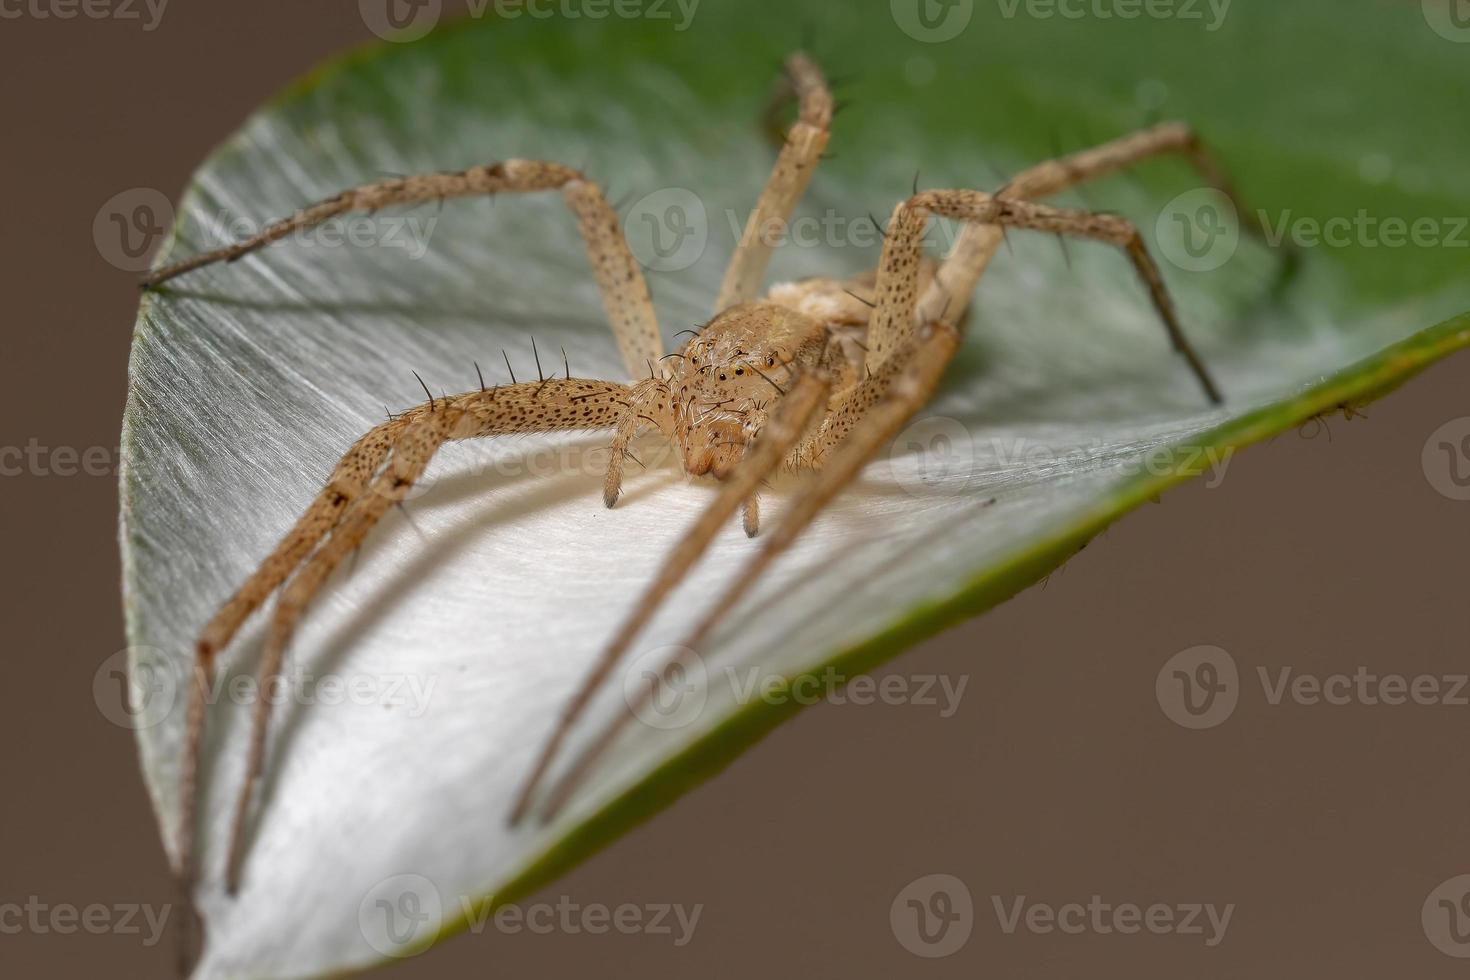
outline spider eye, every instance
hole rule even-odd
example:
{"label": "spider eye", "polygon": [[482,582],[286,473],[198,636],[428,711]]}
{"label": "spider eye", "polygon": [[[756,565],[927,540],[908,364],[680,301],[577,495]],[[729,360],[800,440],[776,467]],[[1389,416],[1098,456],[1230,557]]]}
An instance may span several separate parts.
{"label": "spider eye", "polygon": [[726,374],[722,372],[719,376],[719,380],[724,381],[726,380]]}
{"label": "spider eye", "polygon": [[775,361],[774,356],[768,355],[766,362],[768,367],[774,365]]}
{"label": "spider eye", "polygon": [[743,368],[737,368],[735,372],[736,376],[741,376],[745,373]]}

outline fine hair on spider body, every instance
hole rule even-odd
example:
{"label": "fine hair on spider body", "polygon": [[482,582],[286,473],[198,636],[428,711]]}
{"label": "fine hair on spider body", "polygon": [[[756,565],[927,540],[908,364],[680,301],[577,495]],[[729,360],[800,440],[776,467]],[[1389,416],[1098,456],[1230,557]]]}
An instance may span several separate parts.
{"label": "fine hair on spider body", "polygon": [[[619,500],[631,440],[653,430],[675,445],[686,473],[719,481],[708,507],[677,544],[557,720],[507,817],[515,824],[536,808],[545,820],[559,811],[633,713],[620,714],[571,761],[547,793],[541,790],[566,736],[662,603],[738,510],[750,537],[760,529],[758,490],[777,469],[810,470],[772,532],[682,646],[701,641],[760,575],[930,398],[956,350],[970,298],[1009,228],[1110,243],[1133,266],[1171,343],[1211,403],[1221,402],[1221,391],[1183,330],[1163,277],[1134,225],[1120,216],[1035,202],[1163,154],[1180,155],[1244,212],[1229,182],[1188,125],[1165,123],[1023,171],[997,193],[963,189],[915,191],[891,211],[877,268],[853,279],[816,278],[762,288],[772,248],[759,230],[790,218],[827,146],[834,101],[814,60],[799,52],[787,57],[780,99],[794,99],[798,112],[727,268],[709,322],[666,353],[645,279],[600,188],[576,170],[555,162],[511,159],[458,172],[396,177],[350,189],[269,225],[253,237],[154,271],[143,282],[148,288],[215,263],[234,261],[304,229],[345,213],[468,196],[559,191],[577,224],[629,381],[550,376],[488,388],[459,394],[434,397],[375,426],[348,449],[294,525],[200,631],[189,700],[180,782],[177,876],[185,909],[190,911],[199,867],[196,828],[206,701],[218,657],[250,615],[276,594],[259,668],[259,690],[268,690],[308,604],[387,511],[407,496],[438,450],[448,442],[520,433],[603,429],[612,435],[602,497],[609,508]],[[253,795],[263,770],[271,702],[262,696],[253,707],[246,774],[238,795],[225,863],[225,890],[235,892],[243,869]],[[956,245],[941,261],[923,254],[927,223],[937,215],[963,223]],[[192,963],[200,922],[182,913],[181,966]],[[679,666],[676,657],[662,667],[663,678]],[[656,675],[642,693],[650,697],[660,682]]]}

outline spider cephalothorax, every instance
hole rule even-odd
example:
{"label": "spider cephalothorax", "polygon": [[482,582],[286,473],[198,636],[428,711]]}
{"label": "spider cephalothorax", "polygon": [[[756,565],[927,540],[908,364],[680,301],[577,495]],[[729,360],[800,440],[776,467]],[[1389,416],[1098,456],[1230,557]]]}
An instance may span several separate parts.
{"label": "spider cephalothorax", "polygon": [[[818,68],[800,53],[787,59],[784,96],[795,96],[799,110],[714,301],[716,316],[675,352],[666,354],[643,273],[623,237],[621,220],[595,184],[570,167],[546,161],[514,160],[453,173],[394,178],[348,190],[268,226],[254,237],[177,263],[149,275],[146,285],[252,252],[343,213],[464,196],[560,191],[579,226],[615,340],[633,382],[549,377],[429,400],[374,428],[351,446],[296,524],[200,632],[181,772],[178,877],[192,900],[197,785],[207,697],[216,658],[251,613],[280,589],[261,660],[259,690],[271,690],[292,634],[309,601],[391,507],[404,499],[443,443],[536,430],[596,429],[614,432],[602,496],[610,508],[619,499],[629,442],[643,430],[657,429],[678,448],[685,471],[722,480],[708,508],[668,558],[551,731],[512,811],[513,822],[528,812],[565,736],[660,604],[739,508],[749,534],[757,530],[756,492],[771,473],[783,466],[817,471],[789,502],[773,534],[678,650],[694,649],[763,571],[930,397],[959,344],[959,329],[976,286],[1009,226],[1116,245],[1133,264],[1171,341],[1211,400],[1220,401],[1220,392],[1180,327],[1166,285],[1135,226],[1117,215],[1051,207],[1032,202],[1155,156],[1172,153],[1188,159],[1212,186],[1234,199],[1233,189],[1187,125],[1168,123],[1024,171],[994,194],[968,189],[918,191],[892,210],[877,268],[852,278],[818,278],[761,289],[772,246],[760,232],[789,219],[826,147],[833,102]],[[271,700],[262,697],[254,707],[246,775],[230,832],[225,886],[232,891],[239,876],[253,788],[261,773]],[[632,711],[612,721],[570,765],[541,803],[544,816],[554,815],[628,719]],[[923,253],[924,232],[933,215],[963,222],[963,232],[942,263]],[[640,690],[645,699],[681,664],[681,652]]]}
{"label": "spider cephalothorax", "polygon": [[740,305],[719,314],[669,360],[667,383],[672,409],[666,432],[681,450],[684,469],[691,475],[724,478],[743,457],[746,446],[764,427],[769,409],[800,372],[819,368],[827,350],[827,329],[821,321],[771,302]]}

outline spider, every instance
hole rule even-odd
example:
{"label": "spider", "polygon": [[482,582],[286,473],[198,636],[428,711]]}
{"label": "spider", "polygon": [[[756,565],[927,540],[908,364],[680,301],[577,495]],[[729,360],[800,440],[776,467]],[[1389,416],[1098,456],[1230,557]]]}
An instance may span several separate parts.
{"label": "spider", "polygon": [[[293,527],[204,627],[197,643],[181,770],[180,850],[176,873],[190,908],[198,860],[194,840],[205,705],[217,658],[249,616],[280,589],[259,667],[260,691],[278,674],[288,643],[310,600],[390,508],[405,498],[438,449],[448,441],[557,430],[609,430],[613,435],[602,495],[608,508],[618,501],[631,439],[652,428],[674,443],[687,474],[719,480],[719,491],[673,551],[571,700],[527,777],[509,819],[518,822],[539,804],[544,820],[555,814],[634,712],[619,715],[544,793],[541,788],[566,736],[659,606],[738,509],[749,536],[759,530],[758,490],[778,467],[816,471],[790,502],[778,526],[680,647],[694,649],[771,563],[930,397],[958,346],[968,301],[1009,227],[1096,240],[1121,248],[1138,273],[1171,341],[1212,404],[1223,397],[1182,330],[1164,282],[1135,225],[1118,216],[1031,202],[1164,154],[1180,154],[1240,209],[1232,185],[1189,126],[1170,122],[1025,170],[994,194],[970,189],[916,191],[893,210],[877,268],[854,279],[816,278],[760,289],[773,246],[760,231],[789,219],[827,145],[834,106],[827,82],[812,58],[799,51],[787,57],[772,105],[796,102],[797,112],[713,303],[715,316],[673,351],[665,354],[647,284],[622,234],[620,218],[594,181],[560,163],[514,159],[457,172],[402,177],[365,184],[305,208],[239,242],[154,271],[142,283],[146,289],[214,262],[231,261],[339,215],[466,196],[559,191],[577,221],[610,327],[632,381],[548,377],[433,398],[373,428],[350,447]],[[235,812],[225,877],[228,892],[237,891],[252,793],[261,775],[271,700],[254,703],[247,769]],[[932,215],[964,223],[955,246],[942,262],[924,255],[921,242]],[[647,699],[683,664],[677,655],[639,691]]]}

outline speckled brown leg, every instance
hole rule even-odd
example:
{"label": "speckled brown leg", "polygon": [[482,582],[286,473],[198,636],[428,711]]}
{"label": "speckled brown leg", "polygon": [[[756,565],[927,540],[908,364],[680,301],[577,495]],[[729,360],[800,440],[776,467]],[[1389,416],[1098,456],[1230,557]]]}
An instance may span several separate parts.
{"label": "speckled brown leg", "polygon": [[372,213],[386,207],[473,196],[560,190],[577,221],[601,293],[605,312],[631,378],[645,376],[664,351],[647,285],[623,235],[620,219],[596,185],[571,168],[552,162],[514,159],[457,172],[408,176],[366,184],[307,207],[292,216],[267,225],[256,235],[151,272],[141,283],[148,288],[199,268],[222,261],[231,262],[300,231],[353,211]]}
{"label": "speckled brown leg", "polygon": [[798,101],[798,119],[788,132],[772,173],[746,225],[726,273],[715,304],[715,313],[753,299],[759,292],[773,247],[771,231],[787,221],[807,186],[827,144],[833,108],[833,100],[821,71],[807,55],[797,51],[785,62],[785,84]]}

